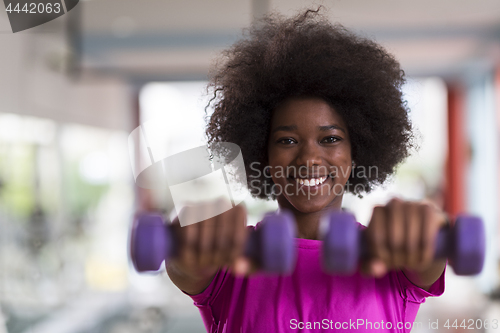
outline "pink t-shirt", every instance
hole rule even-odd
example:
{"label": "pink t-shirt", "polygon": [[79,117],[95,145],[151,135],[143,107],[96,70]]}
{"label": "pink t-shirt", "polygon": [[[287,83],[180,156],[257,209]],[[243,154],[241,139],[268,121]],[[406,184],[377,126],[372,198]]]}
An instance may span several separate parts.
{"label": "pink t-shirt", "polygon": [[[357,332],[410,332],[413,325],[418,326],[419,322],[414,322],[420,303],[424,302],[426,297],[441,295],[444,291],[444,272],[428,291],[421,289],[408,280],[401,271],[394,271],[379,279],[362,276],[359,272],[351,276],[335,276],[323,272],[320,260],[322,242],[317,240],[296,239],[298,251],[296,268],[290,276],[271,275],[264,273],[259,273],[246,278],[236,277],[225,268],[218,271],[212,282],[202,293],[190,296],[199,309],[207,331],[211,333],[266,332],[326,332],[330,331]],[[423,327],[426,323],[420,323]]]}

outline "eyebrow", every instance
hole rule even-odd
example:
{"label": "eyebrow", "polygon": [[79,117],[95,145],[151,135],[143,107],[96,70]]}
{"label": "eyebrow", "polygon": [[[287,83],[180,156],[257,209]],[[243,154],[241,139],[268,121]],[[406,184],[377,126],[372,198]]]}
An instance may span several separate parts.
{"label": "eyebrow", "polygon": [[[272,130],[272,133],[274,133],[278,131],[290,131],[297,130],[297,126],[295,125],[290,125],[286,126],[278,126]],[[341,127],[337,125],[329,125],[325,126],[319,126],[320,131],[322,131],[322,132],[336,129],[346,133],[346,131]]]}

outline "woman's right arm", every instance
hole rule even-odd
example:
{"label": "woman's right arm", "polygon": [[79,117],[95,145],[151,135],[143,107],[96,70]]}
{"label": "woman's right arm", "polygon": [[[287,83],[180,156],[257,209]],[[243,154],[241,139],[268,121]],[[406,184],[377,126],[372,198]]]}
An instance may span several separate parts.
{"label": "woman's right arm", "polygon": [[[250,272],[250,261],[243,256],[247,238],[246,217],[246,209],[241,204],[223,213],[203,221],[181,227],[177,217],[173,222],[174,230],[179,244],[177,256],[166,263],[166,270],[173,283],[181,290],[191,295],[199,294],[206,289],[221,266],[232,266],[234,273],[244,275]],[[188,220],[187,215],[194,213],[184,210],[179,213]]]}

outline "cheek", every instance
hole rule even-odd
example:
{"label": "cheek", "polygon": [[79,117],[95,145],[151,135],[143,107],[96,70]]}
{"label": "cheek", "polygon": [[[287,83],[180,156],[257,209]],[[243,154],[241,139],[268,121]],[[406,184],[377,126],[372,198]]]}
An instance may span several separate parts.
{"label": "cheek", "polygon": [[272,147],[268,147],[267,151],[268,159],[268,165],[272,166],[275,162],[276,158],[276,152]]}
{"label": "cheek", "polygon": [[275,150],[269,148],[268,153],[268,163],[267,165],[271,167],[270,173],[271,171],[272,182],[276,183],[280,181],[276,178],[276,175],[277,171],[283,168],[283,165],[285,165],[283,160],[280,156]]}
{"label": "cheek", "polygon": [[340,168],[341,173],[339,174],[342,175],[346,175],[345,179],[348,179],[351,171],[352,161],[351,157],[350,146],[343,149],[339,150],[334,154],[333,159],[333,164]]}
{"label": "cheek", "polygon": [[346,144],[343,148],[341,152],[342,155],[345,162],[350,165],[352,161],[351,147],[350,143],[351,142],[347,143]]}
{"label": "cheek", "polygon": [[277,149],[270,148],[269,150],[268,148],[268,163],[271,167],[276,166],[286,166],[289,162],[290,158],[289,154],[288,154],[281,150]]}

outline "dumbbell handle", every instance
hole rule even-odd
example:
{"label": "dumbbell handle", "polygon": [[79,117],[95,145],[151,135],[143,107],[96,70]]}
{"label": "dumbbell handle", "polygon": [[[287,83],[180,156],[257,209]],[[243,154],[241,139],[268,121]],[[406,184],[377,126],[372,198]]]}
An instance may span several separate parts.
{"label": "dumbbell handle", "polygon": [[449,257],[453,256],[453,252],[454,246],[452,235],[452,229],[448,226],[440,229],[437,234],[435,247],[434,258],[437,259],[445,259]]}
{"label": "dumbbell handle", "polygon": [[[451,236],[451,231],[449,227],[444,227],[439,230],[436,239],[436,245],[434,255],[434,259],[446,259],[452,255],[453,244],[453,240]],[[360,253],[361,258],[370,258],[370,251],[368,247],[368,243],[366,235],[366,231],[360,231],[360,239],[361,237],[360,245],[361,249]]]}

